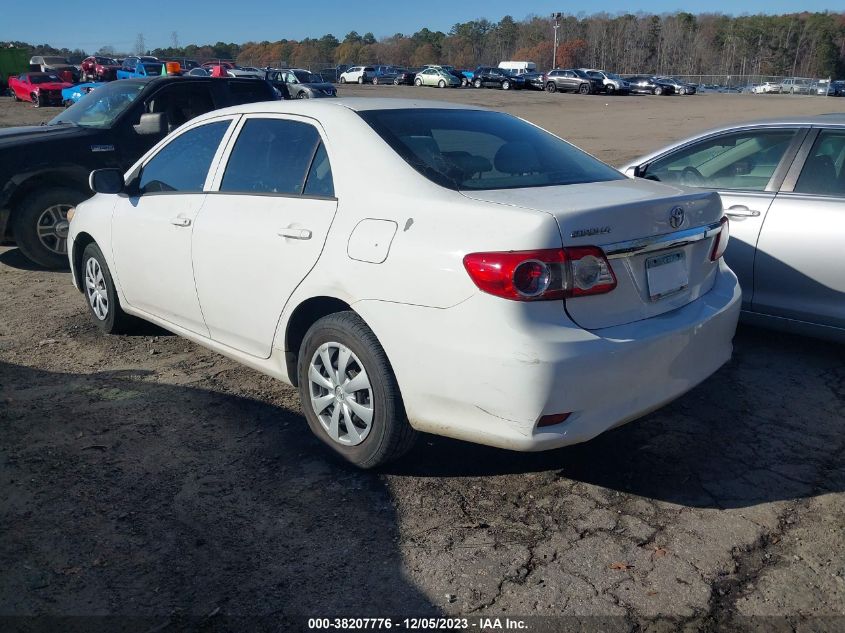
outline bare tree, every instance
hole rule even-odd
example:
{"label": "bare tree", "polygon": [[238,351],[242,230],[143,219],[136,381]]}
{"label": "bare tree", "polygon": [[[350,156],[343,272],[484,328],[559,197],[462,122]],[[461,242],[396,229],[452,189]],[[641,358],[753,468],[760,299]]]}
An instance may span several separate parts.
{"label": "bare tree", "polygon": [[145,55],[146,51],[145,39],[143,33],[138,33],[136,39],[135,47],[135,51],[137,55]]}

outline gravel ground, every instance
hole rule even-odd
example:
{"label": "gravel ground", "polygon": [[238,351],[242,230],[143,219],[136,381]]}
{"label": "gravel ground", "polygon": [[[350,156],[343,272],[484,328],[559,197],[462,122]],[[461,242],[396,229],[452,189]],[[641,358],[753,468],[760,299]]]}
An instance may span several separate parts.
{"label": "gravel ground", "polygon": [[[541,454],[516,454],[425,435],[407,459],[379,472],[359,472],[335,459],[308,433],[294,390],[154,327],[136,336],[104,337],[93,326],[67,274],[34,270],[13,247],[2,247],[0,262],[0,630],[65,630],[302,629],[308,616],[465,616],[482,631],[481,616],[527,617],[532,630],[695,631],[737,630],[834,631],[845,627],[845,347],[743,327],[736,334],[734,360],[691,393],[654,414],[578,446]],[[781,96],[717,95],[665,98],[621,98],[358,86],[343,93],[457,99],[504,109],[548,127],[616,165],[671,140],[727,121],[802,112],[842,111],[845,101]],[[0,99],[0,125],[37,123],[57,113]],[[119,616],[123,619],[32,620],[28,616]]]}

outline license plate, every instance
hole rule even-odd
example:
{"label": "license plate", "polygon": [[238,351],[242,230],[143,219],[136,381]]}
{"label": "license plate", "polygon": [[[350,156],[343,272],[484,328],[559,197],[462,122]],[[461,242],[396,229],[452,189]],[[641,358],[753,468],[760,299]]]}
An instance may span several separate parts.
{"label": "license plate", "polygon": [[649,258],[645,261],[650,299],[654,301],[684,289],[689,285],[688,273],[683,250]]}

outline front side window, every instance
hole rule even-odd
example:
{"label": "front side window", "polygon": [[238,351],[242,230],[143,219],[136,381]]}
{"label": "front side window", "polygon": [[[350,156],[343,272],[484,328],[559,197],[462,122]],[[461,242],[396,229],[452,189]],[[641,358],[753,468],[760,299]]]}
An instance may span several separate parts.
{"label": "front side window", "polygon": [[220,188],[220,192],[302,195],[307,172],[320,142],[320,137],[314,126],[296,121],[277,119],[250,119],[244,124],[229,158]]}
{"label": "front side window", "polygon": [[503,189],[575,184],[625,179],[619,172],[542,129],[504,113],[475,110],[419,108],[363,111],[359,114],[407,163],[428,179],[442,186],[457,190]]}
{"label": "front side window", "polygon": [[845,130],[823,130],[819,134],[806,160],[794,189],[795,193],[801,193],[843,197],[845,193]]}
{"label": "front side window", "polygon": [[187,131],[176,138],[159,151],[143,168],[141,172],[139,186],[141,195],[153,193],[191,193],[202,192],[211,162],[226,131],[231,123],[227,120],[205,124]]}
{"label": "front side window", "polygon": [[644,178],[689,186],[728,190],[764,191],[796,132],[792,129],[776,130],[753,130],[721,135],[700,141],[657,160],[648,167]]}

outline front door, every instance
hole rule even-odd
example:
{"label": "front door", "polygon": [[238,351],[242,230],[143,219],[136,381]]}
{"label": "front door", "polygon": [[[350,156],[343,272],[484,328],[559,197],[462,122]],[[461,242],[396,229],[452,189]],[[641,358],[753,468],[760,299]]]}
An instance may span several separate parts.
{"label": "front door", "polygon": [[191,128],[175,137],[148,160],[130,185],[133,190],[131,195],[119,197],[113,217],[112,236],[113,257],[118,280],[128,305],[202,335],[208,334],[199,306],[195,288],[191,255],[191,239],[195,221],[205,198],[203,190],[213,158],[231,123],[231,119],[225,119]]}
{"label": "front door", "polygon": [[255,115],[245,118],[217,175],[198,218],[193,236],[193,258],[197,292],[204,317],[213,340],[260,358],[270,357],[277,324],[287,300],[318,259],[337,208],[329,159],[319,131],[313,124],[291,117]]}

